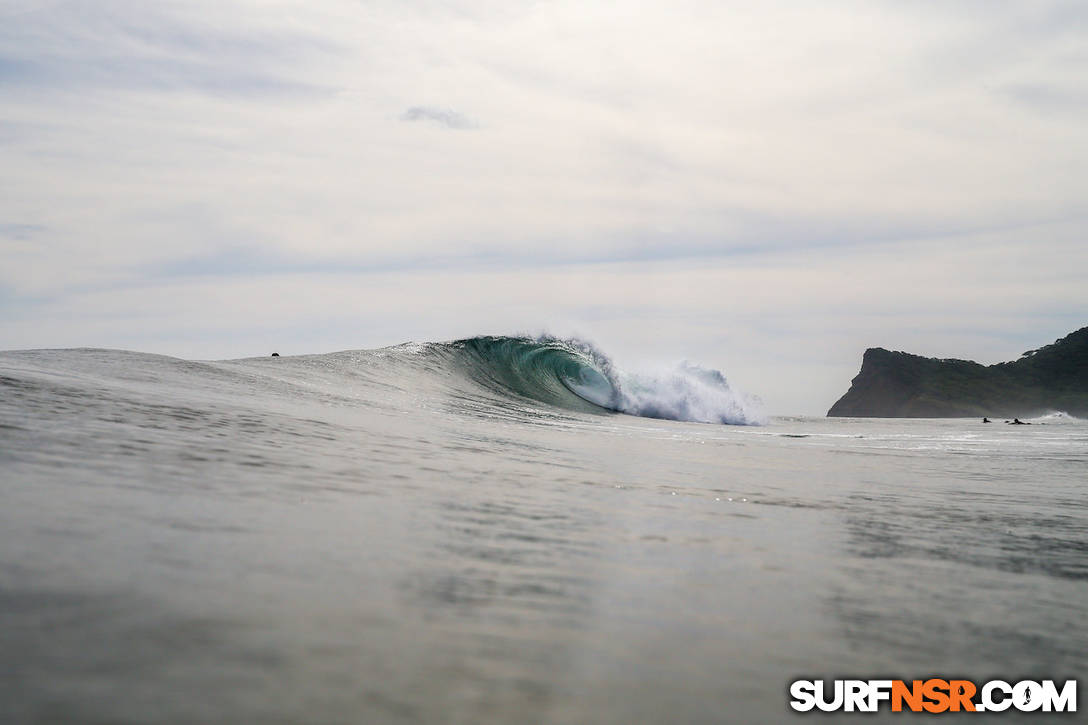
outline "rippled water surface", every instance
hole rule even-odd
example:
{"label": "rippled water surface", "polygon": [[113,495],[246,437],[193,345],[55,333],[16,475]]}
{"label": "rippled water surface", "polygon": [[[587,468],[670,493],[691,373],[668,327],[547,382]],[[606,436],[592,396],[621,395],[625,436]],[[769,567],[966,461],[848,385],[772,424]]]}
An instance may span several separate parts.
{"label": "rippled water surface", "polygon": [[203,364],[115,350],[0,352],[0,719],[5,722],[622,723],[778,722],[791,719],[786,688],[797,677],[1077,678],[1088,671],[1088,423],[1053,416],[1026,427],[966,420],[772,419],[764,426],[722,426],[569,409],[509,394],[410,348]]}

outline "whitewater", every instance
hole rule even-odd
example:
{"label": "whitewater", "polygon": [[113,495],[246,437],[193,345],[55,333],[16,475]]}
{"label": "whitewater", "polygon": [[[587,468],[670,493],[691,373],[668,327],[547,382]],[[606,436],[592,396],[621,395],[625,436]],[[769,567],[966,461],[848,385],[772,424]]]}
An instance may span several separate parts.
{"label": "whitewater", "polygon": [[[587,342],[546,337],[480,337],[328,354],[203,362],[125,351],[92,349],[0,351],[0,721],[7,723],[729,723],[790,722],[788,683],[799,678],[1083,679],[1088,670],[1088,423],[1056,411],[1021,427],[977,420],[834,419],[766,416],[758,398],[735,388],[721,372],[689,363],[646,371],[623,364]],[[1041,716],[1011,712],[972,720],[1035,721]]]}

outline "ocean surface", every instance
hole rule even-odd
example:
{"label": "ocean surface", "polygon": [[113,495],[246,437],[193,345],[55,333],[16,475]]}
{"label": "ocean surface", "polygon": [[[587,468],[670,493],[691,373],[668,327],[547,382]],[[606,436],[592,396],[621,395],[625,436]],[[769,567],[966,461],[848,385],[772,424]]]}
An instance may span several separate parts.
{"label": "ocean surface", "polygon": [[[0,352],[0,723],[772,723],[806,718],[789,711],[788,684],[795,679],[871,678],[1072,679],[1088,674],[1088,423],[1055,413],[1018,426],[969,420],[770,418],[715,371],[688,365],[649,374],[630,374],[588,344],[550,339],[479,338],[308,356],[201,362],[123,351],[87,349]],[[1005,723],[1069,717],[1007,713],[992,719]]]}

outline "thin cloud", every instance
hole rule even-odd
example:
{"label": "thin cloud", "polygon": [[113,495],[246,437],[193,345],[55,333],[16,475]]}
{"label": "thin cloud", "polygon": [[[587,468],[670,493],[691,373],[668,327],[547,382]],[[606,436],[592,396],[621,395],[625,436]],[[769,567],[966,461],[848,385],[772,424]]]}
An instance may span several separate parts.
{"label": "thin cloud", "polygon": [[32,224],[14,223],[10,223],[0,222],[0,238],[7,238],[20,241],[28,240],[45,230],[44,226]]}
{"label": "thin cloud", "polygon": [[299,66],[340,53],[340,49],[324,38],[294,29],[222,28],[196,17],[187,17],[159,8],[122,2],[93,4],[69,4],[43,7],[20,14],[17,22],[0,26],[0,85],[41,92],[48,89],[73,89],[160,91],[195,90],[213,95],[330,94],[335,90],[313,78],[303,78]]}
{"label": "thin cloud", "polygon": [[1003,93],[1015,102],[1040,113],[1062,112],[1079,113],[1088,110],[1088,88],[1064,88],[1046,84],[1020,84],[1006,87]]}
{"label": "thin cloud", "polygon": [[431,121],[451,129],[460,130],[477,128],[478,124],[470,118],[451,109],[446,109],[424,106],[414,106],[409,108],[400,116],[400,120],[412,122],[417,121]]}

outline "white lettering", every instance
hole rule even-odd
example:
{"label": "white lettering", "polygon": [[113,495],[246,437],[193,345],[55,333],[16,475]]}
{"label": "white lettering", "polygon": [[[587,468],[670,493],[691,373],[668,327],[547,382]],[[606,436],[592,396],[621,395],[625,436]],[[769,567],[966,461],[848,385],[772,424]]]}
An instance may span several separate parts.
{"label": "white lettering", "polygon": [[819,709],[826,712],[832,712],[837,710],[843,705],[844,699],[843,680],[835,680],[833,684],[833,697],[830,701],[826,699],[825,686],[825,681],[818,681],[817,696],[816,704]]}
{"label": "white lettering", "polygon": [[[985,684],[981,692],[981,699],[984,706],[984,711],[994,711],[999,712],[1007,710],[1012,704],[1010,696],[1013,690],[1012,686],[1007,682],[999,680],[993,680]],[[1001,692],[1004,696],[999,700],[995,700],[992,694],[996,691]]]}
{"label": "white lettering", "polygon": [[890,700],[892,684],[892,680],[869,680],[870,687],[868,697],[868,712],[876,712],[879,708],[880,701]]}
{"label": "white lettering", "polygon": [[1043,709],[1048,712],[1052,710],[1060,712],[1075,712],[1077,708],[1076,698],[1077,688],[1077,680],[1066,681],[1060,694],[1052,680],[1047,680],[1042,683],[1044,702]]}
{"label": "white lettering", "polygon": [[789,703],[794,710],[801,712],[808,712],[816,705],[815,688],[814,682],[810,681],[799,680],[792,683],[790,690],[790,694],[794,699]]}

